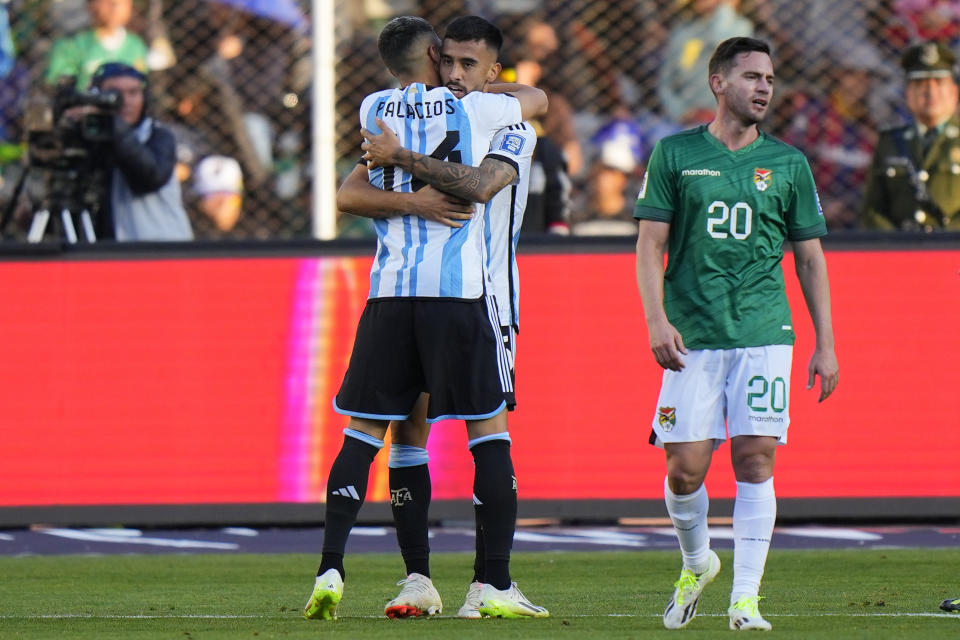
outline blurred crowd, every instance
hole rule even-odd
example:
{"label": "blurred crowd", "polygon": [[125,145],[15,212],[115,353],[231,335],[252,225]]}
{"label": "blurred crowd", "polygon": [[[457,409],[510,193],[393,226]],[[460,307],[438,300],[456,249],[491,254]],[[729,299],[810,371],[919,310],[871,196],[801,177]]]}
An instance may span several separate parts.
{"label": "blurred crowd", "polygon": [[[503,79],[538,85],[550,95],[550,113],[536,124],[541,137],[531,183],[531,204],[524,231],[600,235],[635,234],[632,210],[650,151],[661,137],[711,120],[715,102],[706,82],[706,61],[717,43],[733,35],[754,35],[772,43],[777,71],[775,103],[764,130],[802,149],[811,162],[829,227],[834,230],[881,228],[932,229],[960,226],[945,203],[937,214],[921,218],[918,206],[909,219],[885,225],[865,201],[865,190],[872,177],[876,189],[896,167],[877,155],[881,132],[918,119],[909,104],[903,55],[917,43],[939,42],[946,57],[960,51],[960,0],[569,0],[334,0],[336,43],[336,154],[338,178],[346,176],[360,157],[357,109],[365,94],[394,84],[377,57],[376,38],[382,25],[394,15],[415,14],[430,20],[442,35],[444,24],[457,15],[478,14],[490,19],[504,31]],[[0,204],[17,195],[28,133],[37,119],[34,97],[65,75],[75,76],[77,90],[86,90],[97,65],[116,60],[140,69],[148,78],[146,110],[176,137],[176,173],[196,239],[308,237],[311,229],[310,96],[312,75],[308,0],[0,0]],[[345,237],[371,235],[369,221],[341,215],[338,232]],[[960,180],[960,151],[945,143],[944,170],[950,183]],[[938,164],[924,168],[921,160],[907,181],[933,183]],[[939,123],[932,128],[948,137],[954,130]],[[32,204],[19,203],[18,216],[29,215]],[[921,192],[937,199],[938,189]]]}
{"label": "blurred crowd", "polygon": [[[194,237],[251,239],[308,237],[310,233],[310,85],[312,77],[309,11],[296,0],[4,0],[0,2],[0,142],[3,183],[0,192],[4,206],[21,186],[16,209],[20,225],[42,202],[47,180],[35,175],[19,186],[22,161],[31,147],[25,143],[34,130],[51,127],[49,108],[57,81],[72,75],[76,92],[88,92],[95,69],[106,62],[121,62],[145,73],[145,112],[173,134],[176,140],[176,174]],[[8,222],[7,237],[15,222]]]}
{"label": "blurred crowd", "polygon": [[[540,123],[544,137],[562,151],[570,187],[564,211],[566,231],[578,235],[635,234],[632,211],[647,159],[656,142],[664,136],[711,120],[715,103],[706,81],[708,57],[718,43],[733,35],[753,35],[772,43],[777,71],[774,107],[762,129],[803,150],[813,166],[827,223],[832,230],[884,228],[934,229],[949,225],[931,220],[880,225],[867,209],[863,194],[872,164],[881,175],[889,170],[875,154],[880,131],[915,120],[904,97],[906,80],[901,58],[912,45],[933,40],[955,53],[960,45],[960,2],[953,0],[638,0],[369,0],[355,3],[341,19],[337,154],[343,171],[357,161],[356,106],[364,94],[391,82],[376,63],[374,44],[379,27],[393,15],[412,12],[432,22],[441,34],[448,19],[466,13],[480,14],[498,25],[505,33],[504,79],[535,83],[550,94],[550,114]],[[531,231],[564,231],[555,221],[553,227],[530,224]],[[364,226],[352,221],[348,233],[355,233]],[[960,187],[960,177],[948,177]],[[960,228],[960,214],[952,224]]]}

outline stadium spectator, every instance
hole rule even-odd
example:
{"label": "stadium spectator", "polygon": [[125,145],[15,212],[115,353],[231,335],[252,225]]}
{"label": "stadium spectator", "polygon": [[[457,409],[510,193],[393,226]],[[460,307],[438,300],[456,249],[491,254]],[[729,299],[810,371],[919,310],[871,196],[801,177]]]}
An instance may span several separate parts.
{"label": "stadium spectator", "polygon": [[242,215],[244,186],[241,166],[237,160],[228,156],[213,155],[202,158],[194,169],[192,183],[196,208],[200,215],[195,217],[195,229],[198,238],[211,239],[253,237],[255,229],[247,229],[246,220]]}
{"label": "stadium spectator", "polygon": [[106,165],[105,203],[97,222],[97,238],[124,241],[156,241],[191,240],[194,236],[182,202],[180,183],[175,174],[176,142],[170,131],[155,122],[146,111],[147,78],[137,69],[122,63],[110,62],[102,65],[96,70],[91,81],[91,89],[103,92],[115,92],[122,95],[122,108],[113,118],[114,127],[113,140],[102,156],[98,153],[92,157],[102,158]]}
{"label": "stadium spectator", "polygon": [[813,322],[817,341],[808,369],[808,389],[821,376],[820,402],[830,396],[838,381],[826,265],[819,238],[826,233],[812,176],[803,153],[758,130],[773,97],[773,68],[767,43],[751,38],[732,38],[718,45],[709,62],[709,85],[717,100],[716,118],[708,125],[662,139],[652,153],[634,214],[640,220],[637,247],[637,278],[654,359],[665,370],[650,441],[666,450],[665,502],[679,540],[684,565],[662,619],[666,628],[683,628],[694,618],[702,590],[719,574],[720,560],[710,548],[707,521],[709,502],[704,483],[715,447],[729,437],[737,487],[733,513],[734,571],[728,616],[731,630],[771,629],[758,610],[759,589],[777,513],[772,469],[778,444],[785,444],[789,422],[788,404],[794,334],[780,265],[785,239],[792,243],[797,275]]}
{"label": "stadium spectator", "polygon": [[[522,233],[538,233],[546,232],[559,235],[570,235],[571,181],[567,171],[565,157],[562,150],[549,137],[538,137],[530,169],[529,190],[521,228]],[[537,129],[539,122],[535,120],[531,124]]]}
{"label": "stadium spectator", "polygon": [[122,62],[142,72],[147,72],[147,46],[139,36],[130,32],[126,28],[131,18],[133,9],[132,0],[88,0],[87,5],[91,21],[91,27],[74,35],[59,39],[53,45],[45,77],[48,84],[55,84],[60,76],[75,76],[78,89],[87,87],[94,71],[107,62]]}
{"label": "stadium spectator", "polygon": [[903,55],[901,63],[906,75],[905,99],[914,122],[881,132],[869,169],[861,207],[862,224],[865,228],[919,230],[960,229],[960,121],[956,113],[958,102],[957,63],[955,55],[943,44],[928,42],[909,47]]}
{"label": "stadium spectator", "polygon": [[584,163],[580,141],[575,130],[573,109],[562,88],[563,83],[557,75],[560,71],[550,62],[557,54],[559,43],[556,32],[550,24],[537,18],[524,22],[522,45],[513,65],[506,65],[501,76],[505,82],[515,82],[531,86],[543,87],[550,102],[550,109],[539,121],[544,136],[560,147],[566,160],[568,175],[578,176],[583,169]]}
{"label": "stadium spectator", "polygon": [[665,115],[674,122],[684,125],[694,125],[711,121],[716,105],[714,97],[702,80],[707,77],[707,67],[711,52],[721,42],[733,36],[752,36],[754,28],[751,22],[738,14],[732,0],[689,0],[686,7],[690,13],[671,28],[664,55],[665,63],[660,69],[658,83],[658,94]]}
{"label": "stadium spectator", "polygon": [[851,48],[836,46],[832,49],[830,87],[825,95],[794,92],[789,99],[794,115],[783,136],[783,140],[802,150],[810,162],[820,193],[825,220],[829,229],[852,229],[859,226],[859,209],[860,197],[876,139],[875,127],[870,113],[871,95],[876,80],[883,77],[884,69],[878,52],[866,43]]}
{"label": "stadium spectator", "polygon": [[885,25],[884,34],[887,39],[902,50],[912,43],[927,41],[937,41],[953,49],[960,46],[960,4],[954,0],[894,0],[892,20]]}
{"label": "stadium spectator", "polygon": [[590,141],[594,151],[588,179],[586,217],[574,217],[572,231],[574,235],[606,236],[635,235],[637,231],[637,224],[632,214],[633,201],[629,197],[637,192],[632,187],[631,178],[638,173],[643,155],[643,144],[637,124],[625,115],[621,115],[599,129]]}

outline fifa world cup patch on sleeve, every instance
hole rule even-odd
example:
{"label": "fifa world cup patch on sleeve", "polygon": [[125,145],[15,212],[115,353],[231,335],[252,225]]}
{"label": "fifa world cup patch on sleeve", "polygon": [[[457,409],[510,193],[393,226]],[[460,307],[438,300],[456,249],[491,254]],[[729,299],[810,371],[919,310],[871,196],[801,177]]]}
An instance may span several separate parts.
{"label": "fifa world cup patch on sleeve", "polygon": [[522,136],[515,134],[506,134],[501,143],[499,150],[506,151],[514,155],[519,155],[524,145],[524,140]]}

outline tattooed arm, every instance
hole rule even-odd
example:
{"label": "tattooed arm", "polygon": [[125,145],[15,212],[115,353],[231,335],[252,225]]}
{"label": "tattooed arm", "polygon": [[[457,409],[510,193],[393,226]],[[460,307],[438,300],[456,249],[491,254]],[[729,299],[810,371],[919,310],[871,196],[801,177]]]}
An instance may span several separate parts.
{"label": "tattooed arm", "polygon": [[368,162],[368,168],[379,166],[396,166],[412,174],[417,178],[443,192],[474,202],[487,202],[498,192],[513,181],[517,175],[516,167],[495,158],[485,158],[478,167],[441,160],[403,148],[395,134],[378,119],[382,134],[376,135],[366,129],[360,130],[365,140],[361,147],[366,152],[364,157]]}

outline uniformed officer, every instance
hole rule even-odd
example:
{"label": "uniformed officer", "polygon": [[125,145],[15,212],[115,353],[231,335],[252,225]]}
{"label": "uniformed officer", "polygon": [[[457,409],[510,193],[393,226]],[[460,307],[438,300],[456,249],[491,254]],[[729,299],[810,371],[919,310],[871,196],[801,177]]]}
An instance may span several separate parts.
{"label": "uniformed officer", "polygon": [[906,74],[906,104],[914,119],[913,123],[881,132],[868,175],[861,214],[864,228],[925,230],[960,229],[960,121],[957,116],[958,93],[956,56],[946,47],[934,41],[910,47],[902,57],[901,64]]}

